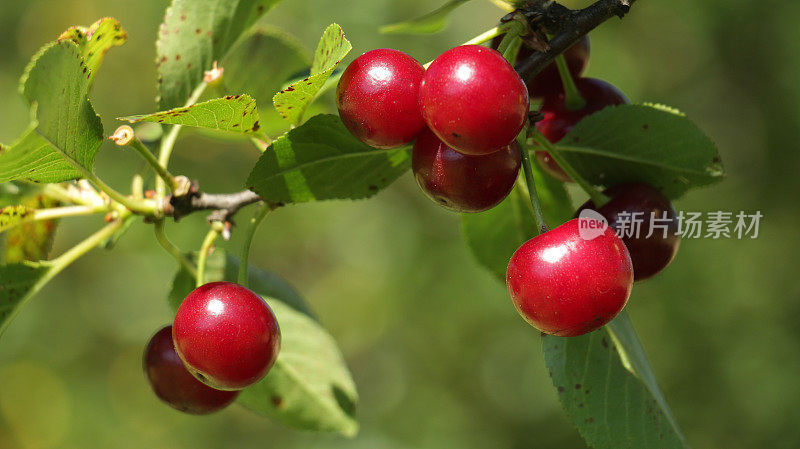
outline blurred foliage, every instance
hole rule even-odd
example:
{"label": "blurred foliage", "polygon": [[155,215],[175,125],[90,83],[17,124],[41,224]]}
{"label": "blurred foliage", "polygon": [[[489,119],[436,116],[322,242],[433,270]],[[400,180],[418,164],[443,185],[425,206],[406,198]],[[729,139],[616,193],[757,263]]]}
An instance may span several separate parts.
{"label": "blurred foliage", "polygon": [[[19,315],[0,343],[0,448],[318,448],[585,448],[563,413],[543,365],[538,333],[518,317],[501,284],[477,266],[460,239],[458,219],[421,196],[409,175],[367,202],[334,202],[287,207],[268,218],[255,242],[253,263],[283,274],[308,298],[320,320],[340,342],[360,389],[362,432],[353,440],[289,431],[235,407],[209,417],[187,417],[163,405],[149,391],[141,370],[141,352],[150,335],[171,318],[166,299],[175,264],[155,243],[149,227],[135,226],[111,253],[95,251],[59,276]],[[800,295],[793,254],[800,249],[800,210],[787,196],[800,190],[800,153],[794,148],[800,131],[800,26],[800,3],[735,0],[716,2],[641,0],[624,20],[611,20],[592,34],[592,59],[588,74],[616,83],[632,100],[666,103],[684,111],[717,142],[729,175],[725,183],[689,194],[675,206],[686,211],[763,211],[761,234],[756,240],[684,240],[677,259],[662,275],[636,286],[628,308],[676,416],[693,448],[796,448],[800,442],[800,391],[795,383],[800,370]],[[167,0],[80,0],[0,2],[0,142],[10,142],[25,129],[29,111],[17,92],[17,80],[32,53],[73,24],[89,24],[106,15],[118,18],[129,33],[129,42],[108,57],[94,87],[94,103],[108,130],[115,128],[114,117],[155,111],[154,42]],[[503,12],[487,1],[472,1],[456,10],[446,31],[432,36],[379,35],[378,26],[423,15],[439,4],[421,0],[284,0],[264,20],[293,33],[311,51],[327,23],[339,22],[355,48],[350,58],[374,47],[397,47],[423,61],[493,26]],[[207,191],[232,191],[241,187],[257,155],[246,145],[188,134],[178,145],[172,170],[200,180]],[[97,172],[121,190],[139,163],[135,154],[103,147],[97,157]],[[101,225],[99,217],[63,220],[54,247],[56,255]],[[174,241],[187,250],[198,248],[206,225],[200,215],[167,227]]]}

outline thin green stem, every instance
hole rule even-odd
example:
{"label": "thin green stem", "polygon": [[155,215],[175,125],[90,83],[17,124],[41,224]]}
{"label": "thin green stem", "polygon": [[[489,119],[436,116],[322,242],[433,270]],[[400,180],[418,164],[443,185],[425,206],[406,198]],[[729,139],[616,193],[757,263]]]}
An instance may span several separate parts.
{"label": "thin green stem", "polygon": [[581,176],[563,156],[557,146],[552,144],[539,132],[535,131],[533,135],[535,142],[547,152],[572,180],[576,182],[590,197],[594,203],[596,207],[600,207],[608,202],[610,198],[591,185],[586,179]]}
{"label": "thin green stem", "polygon": [[32,221],[38,221],[69,217],[90,215],[100,213],[109,212],[110,210],[107,206],[103,205],[93,206],[78,205],[74,206],[69,206],[46,209],[37,210],[23,220],[23,222]]}
{"label": "thin green stem", "polygon": [[250,220],[241,249],[240,263],[237,282],[243,286],[248,287],[249,283],[249,258],[250,250],[255,233],[264,219],[274,208],[268,204],[264,204]]}
{"label": "thin green stem", "polygon": [[586,100],[581,95],[576,85],[572,75],[569,69],[563,54],[559,54],[555,59],[558,71],[564,88],[565,96],[565,105],[570,110],[579,110],[586,106]]}
{"label": "thin green stem", "polygon": [[173,192],[177,189],[178,185],[174,177],[165,167],[161,165],[156,157],[152,153],[135,135],[127,145],[131,147],[137,151],[148,164]]}
{"label": "thin green stem", "polygon": [[531,165],[530,154],[527,144],[526,131],[524,130],[517,138],[518,143],[522,154],[522,165],[533,213],[534,220],[540,233],[547,232],[549,229],[546,223],[537,193]]}
{"label": "thin green stem", "polygon": [[205,275],[208,256],[209,256],[215,241],[221,233],[215,222],[206,236],[201,246],[198,258],[198,263],[196,281],[196,287],[202,286],[205,282]]}
{"label": "thin green stem", "polygon": [[484,43],[492,39],[505,33],[508,29],[508,25],[504,24],[495,27],[467,41],[466,41],[460,45],[476,45]]}
{"label": "thin green stem", "polygon": [[[166,170],[168,166],[176,142],[182,128],[182,125],[173,125],[169,132],[162,138],[159,151],[158,164]],[[208,86],[208,83],[203,82],[197,86],[184,106],[187,107],[194,105],[202,95]],[[163,179],[159,177],[156,180],[156,192],[159,199],[164,197],[166,189],[166,185]]]}
{"label": "thin green stem", "polygon": [[42,187],[42,193],[46,196],[62,203],[73,204],[88,206],[95,206],[98,202],[92,201],[82,196],[73,193],[58,184],[47,184]]}
{"label": "thin green stem", "polygon": [[157,214],[157,209],[154,203],[142,201],[138,201],[128,197],[120,193],[109,186],[93,173],[88,170],[83,170],[85,177],[100,190],[108,195],[112,199],[134,213],[151,216]]}
{"label": "thin green stem", "polygon": [[172,255],[179,264],[197,280],[198,275],[198,271],[192,262],[186,257],[182,251],[169,240],[165,232],[164,225],[165,225],[164,220],[157,220],[154,225],[154,230],[156,238],[159,243],[168,253]]}

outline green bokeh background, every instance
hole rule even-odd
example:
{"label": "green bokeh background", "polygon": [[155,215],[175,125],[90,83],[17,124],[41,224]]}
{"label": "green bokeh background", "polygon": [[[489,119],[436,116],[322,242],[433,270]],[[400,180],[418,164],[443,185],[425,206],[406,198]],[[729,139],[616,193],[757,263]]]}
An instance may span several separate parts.
{"label": "green bokeh background", "polygon": [[[141,371],[140,352],[151,335],[171,318],[165,299],[176,264],[155,243],[149,226],[135,226],[112,252],[95,251],[64,272],[27,306],[0,341],[0,448],[460,448],[585,448],[561,409],[543,365],[538,333],[518,318],[502,286],[476,264],[459,238],[458,218],[423,198],[408,174],[373,200],[334,202],[288,207],[271,215],[257,236],[252,262],[283,274],[304,294],[341,345],[359,387],[361,432],[354,440],[287,430],[235,406],[211,417],[187,417],[159,403],[150,392]],[[591,75],[616,83],[634,101],[662,102],[682,109],[717,142],[728,172],[725,183],[689,194],[675,206],[686,211],[760,211],[764,214],[758,239],[684,240],[677,259],[661,276],[636,286],[628,307],[674,412],[694,448],[796,448],[800,443],[800,285],[797,281],[800,211],[797,207],[800,123],[800,2],[732,0],[722,2],[640,0],[625,20],[611,20],[592,33]],[[29,56],[72,24],[88,25],[104,15],[118,18],[131,36],[126,46],[111,51],[98,77],[92,98],[109,131],[115,127],[114,117],[155,110],[154,40],[167,0],[34,0],[0,3],[0,141],[11,142],[27,125],[28,110],[15,89]],[[438,36],[379,36],[377,26],[424,13],[442,3],[419,0],[283,0],[264,21],[292,32],[311,50],[326,24],[341,23],[357,54],[375,47],[395,47],[425,61],[494,25],[503,13],[486,0],[475,0],[456,11],[451,26]],[[187,135],[179,143],[172,169],[200,180],[207,191],[239,190],[257,155],[247,146]],[[106,145],[98,156],[97,173],[122,190],[138,162],[135,155]],[[198,248],[207,225],[199,214],[167,228],[174,241],[185,249]],[[63,221],[54,249],[61,252],[102,224],[98,217]],[[237,247],[237,236],[226,246]]]}

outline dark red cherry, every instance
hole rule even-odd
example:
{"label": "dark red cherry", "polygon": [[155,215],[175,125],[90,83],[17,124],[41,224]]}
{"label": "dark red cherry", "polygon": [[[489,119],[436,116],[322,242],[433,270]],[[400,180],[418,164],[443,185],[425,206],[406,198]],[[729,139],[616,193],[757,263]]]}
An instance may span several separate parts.
{"label": "dark red cherry", "polygon": [[420,91],[420,104],[423,116],[429,128],[445,143],[459,152],[470,155],[482,155],[491,153],[507,146],[515,139],[527,120],[529,101],[527,90],[523,82],[513,68],[497,51],[478,45],[464,45],[446,51],[433,61],[426,72]]}
{"label": "dark red cherry", "polygon": [[521,165],[521,152],[516,142],[490,154],[479,156],[465,155],[452,149],[430,131],[425,131],[415,143],[412,155],[412,166],[416,181],[424,193],[434,201],[448,209],[460,212],[480,212],[490,209],[500,203],[514,187]]}
{"label": "dark red cherry", "polygon": [[632,183],[614,186],[603,192],[612,199],[600,208],[596,208],[590,199],[576,211],[576,216],[585,209],[596,210],[608,220],[609,226],[618,231],[629,252],[633,265],[635,282],[646,279],[658,273],[668,266],[675,256],[680,242],[678,218],[669,200],[658,190],[646,184]]}
{"label": "dark red cherry", "polygon": [[[529,82],[526,84],[531,97],[543,97],[563,90],[562,82],[555,61],[547,66]],[[585,35],[563,53],[565,59],[570,72],[574,78],[580,77],[585,71],[589,63],[590,49],[590,41],[588,36]],[[518,53],[517,62],[524,60],[531,56],[534,52],[530,47],[523,45]],[[492,42],[492,48],[496,49],[502,40],[502,36],[498,36]]]}
{"label": "dark red cherry", "polygon": [[166,326],[160,330],[152,337],[145,350],[143,358],[143,365],[146,376],[157,397],[172,407],[186,413],[199,415],[211,413],[220,410],[233,402],[239,396],[239,391],[222,391],[214,389],[195,379],[183,364],[175,350],[172,337],[172,326]]}
{"label": "dark red cherry", "polygon": [[351,62],[342,75],[337,88],[337,105],[342,121],[354,136],[368,145],[383,149],[399,147],[411,143],[424,128],[424,123],[419,107],[419,89],[425,70],[421,64],[410,56],[400,51],[389,49],[377,49],[366,52]]}
{"label": "dark red cherry", "polygon": [[[558,142],[581,120],[585,117],[603,109],[608,106],[627,104],[628,101],[624,94],[611,84],[601,80],[592,78],[579,78],[575,80],[577,88],[586,102],[583,108],[576,110],[569,110],[565,104],[565,96],[562,91],[545,97],[541,110],[544,118],[536,123],[536,128],[552,143]],[[569,177],[546,152],[537,151],[537,159],[545,170],[558,179],[565,181],[572,181]]]}
{"label": "dark red cherry", "polygon": [[610,321],[624,308],[632,288],[633,275],[630,257],[624,244],[611,228],[584,233],[579,230],[579,219],[573,219],[524,243],[512,256],[507,269],[507,287],[513,302],[521,316],[529,323],[544,333],[559,336],[577,336],[596,330]]}
{"label": "dark red cherry", "polygon": [[262,298],[251,291],[237,284],[226,282],[212,282],[197,288],[186,297],[177,311],[173,325],[173,337],[177,353],[192,374],[207,385],[220,390],[240,390],[253,384],[265,376],[277,358],[280,345],[280,331],[273,312]]}

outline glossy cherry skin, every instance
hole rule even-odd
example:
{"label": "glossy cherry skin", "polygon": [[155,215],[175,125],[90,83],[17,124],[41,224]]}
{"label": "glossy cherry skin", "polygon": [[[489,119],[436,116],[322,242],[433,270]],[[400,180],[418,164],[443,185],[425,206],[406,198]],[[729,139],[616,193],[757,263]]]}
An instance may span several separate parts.
{"label": "glossy cherry skin", "polygon": [[368,145],[382,149],[395,148],[411,143],[425,127],[419,107],[419,89],[425,70],[421,64],[409,55],[393,49],[376,49],[363,54],[350,63],[343,73],[337,88],[337,104],[341,119],[350,132],[357,138]]}
{"label": "glossy cherry skin", "polygon": [[448,209],[459,212],[481,212],[492,208],[502,201],[514,187],[521,165],[521,153],[516,141],[500,150],[487,155],[477,156],[464,155],[449,147],[430,131],[426,131],[415,142],[412,155],[412,166],[416,181],[423,192],[435,202]]}
{"label": "glossy cherry skin", "polygon": [[[547,66],[530,81],[526,83],[529,93],[531,97],[543,97],[563,90],[562,82],[555,61]],[[588,36],[585,35],[563,53],[565,59],[570,72],[574,78],[580,77],[585,71],[588,66],[590,53],[590,41]],[[529,58],[535,51],[526,45],[522,45],[518,54],[517,62]],[[502,40],[502,36],[498,36],[492,42],[492,48],[497,48]]]}
{"label": "glossy cherry skin", "polygon": [[507,287],[513,302],[521,316],[529,323],[544,333],[559,336],[577,336],[596,330],[610,321],[624,308],[631,291],[633,280],[633,272],[630,257],[624,244],[611,228],[606,228],[604,233],[591,240],[586,240],[580,237],[578,219],[573,219],[558,227],[531,239],[522,245],[512,256],[507,269]]}
{"label": "glossy cherry skin", "polygon": [[527,90],[522,80],[507,61],[496,51],[486,47],[473,45],[465,45],[450,49],[442,54],[431,63],[424,76],[419,98],[422,114],[429,128],[443,141],[452,148],[464,154],[473,155],[482,155],[491,153],[507,146],[515,139],[527,120],[529,101]]}
{"label": "glossy cherry skin", "polygon": [[157,397],[175,409],[186,413],[199,415],[212,413],[224,408],[233,402],[239,395],[239,391],[222,391],[214,389],[197,380],[186,368],[175,350],[172,337],[172,326],[166,326],[160,330],[152,337],[145,350],[143,358],[143,367],[147,378]]}
{"label": "glossy cherry skin", "polygon": [[[544,118],[536,123],[537,129],[552,143],[558,142],[581,120],[585,117],[599,111],[608,106],[627,104],[628,101],[624,94],[611,84],[601,80],[592,78],[579,78],[575,80],[577,88],[586,102],[583,108],[576,110],[571,110],[566,107],[563,91],[545,97],[541,110]],[[542,167],[554,177],[563,181],[572,181],[569,177],[546,152],[540,155],[537,151],[537,159]]]}
{"label": "glossy cherry skin", "polygon": [[205,384],[220,390],[240,390],[255,383],[265,376],[277,358],[280,345],[280,333],[277,321],[272,311],[263,299],[251,291],[237,284],[226,282],[212,282],[197,288],[186,297],[177,311],[173,325],[173,337],[177,353],[191,373]]}
{"label": "glossy cherry skin", "polygon": [[[679,225],[676,213],[669,200],[658,190],[646,184],[632,183],[614,186],[603,192],[612,199],[600,208],[596,208],[591,200],[583,204],[576,213],[576,217],[584,209],[594,209],[608,220],[609,226],[617,230],[624,226],[627,232],[621,237],[629,251],[634,270],[634,280],[639,281],[649,278],[666,268],[675,257],[680,242]],[[631,232],[635,220],[639,228],[638,237],[636,232]],[[652,236],[647,237],[653,224],[652,217],[656,218]],[[662,228],[666,228],[666,233]]]}

